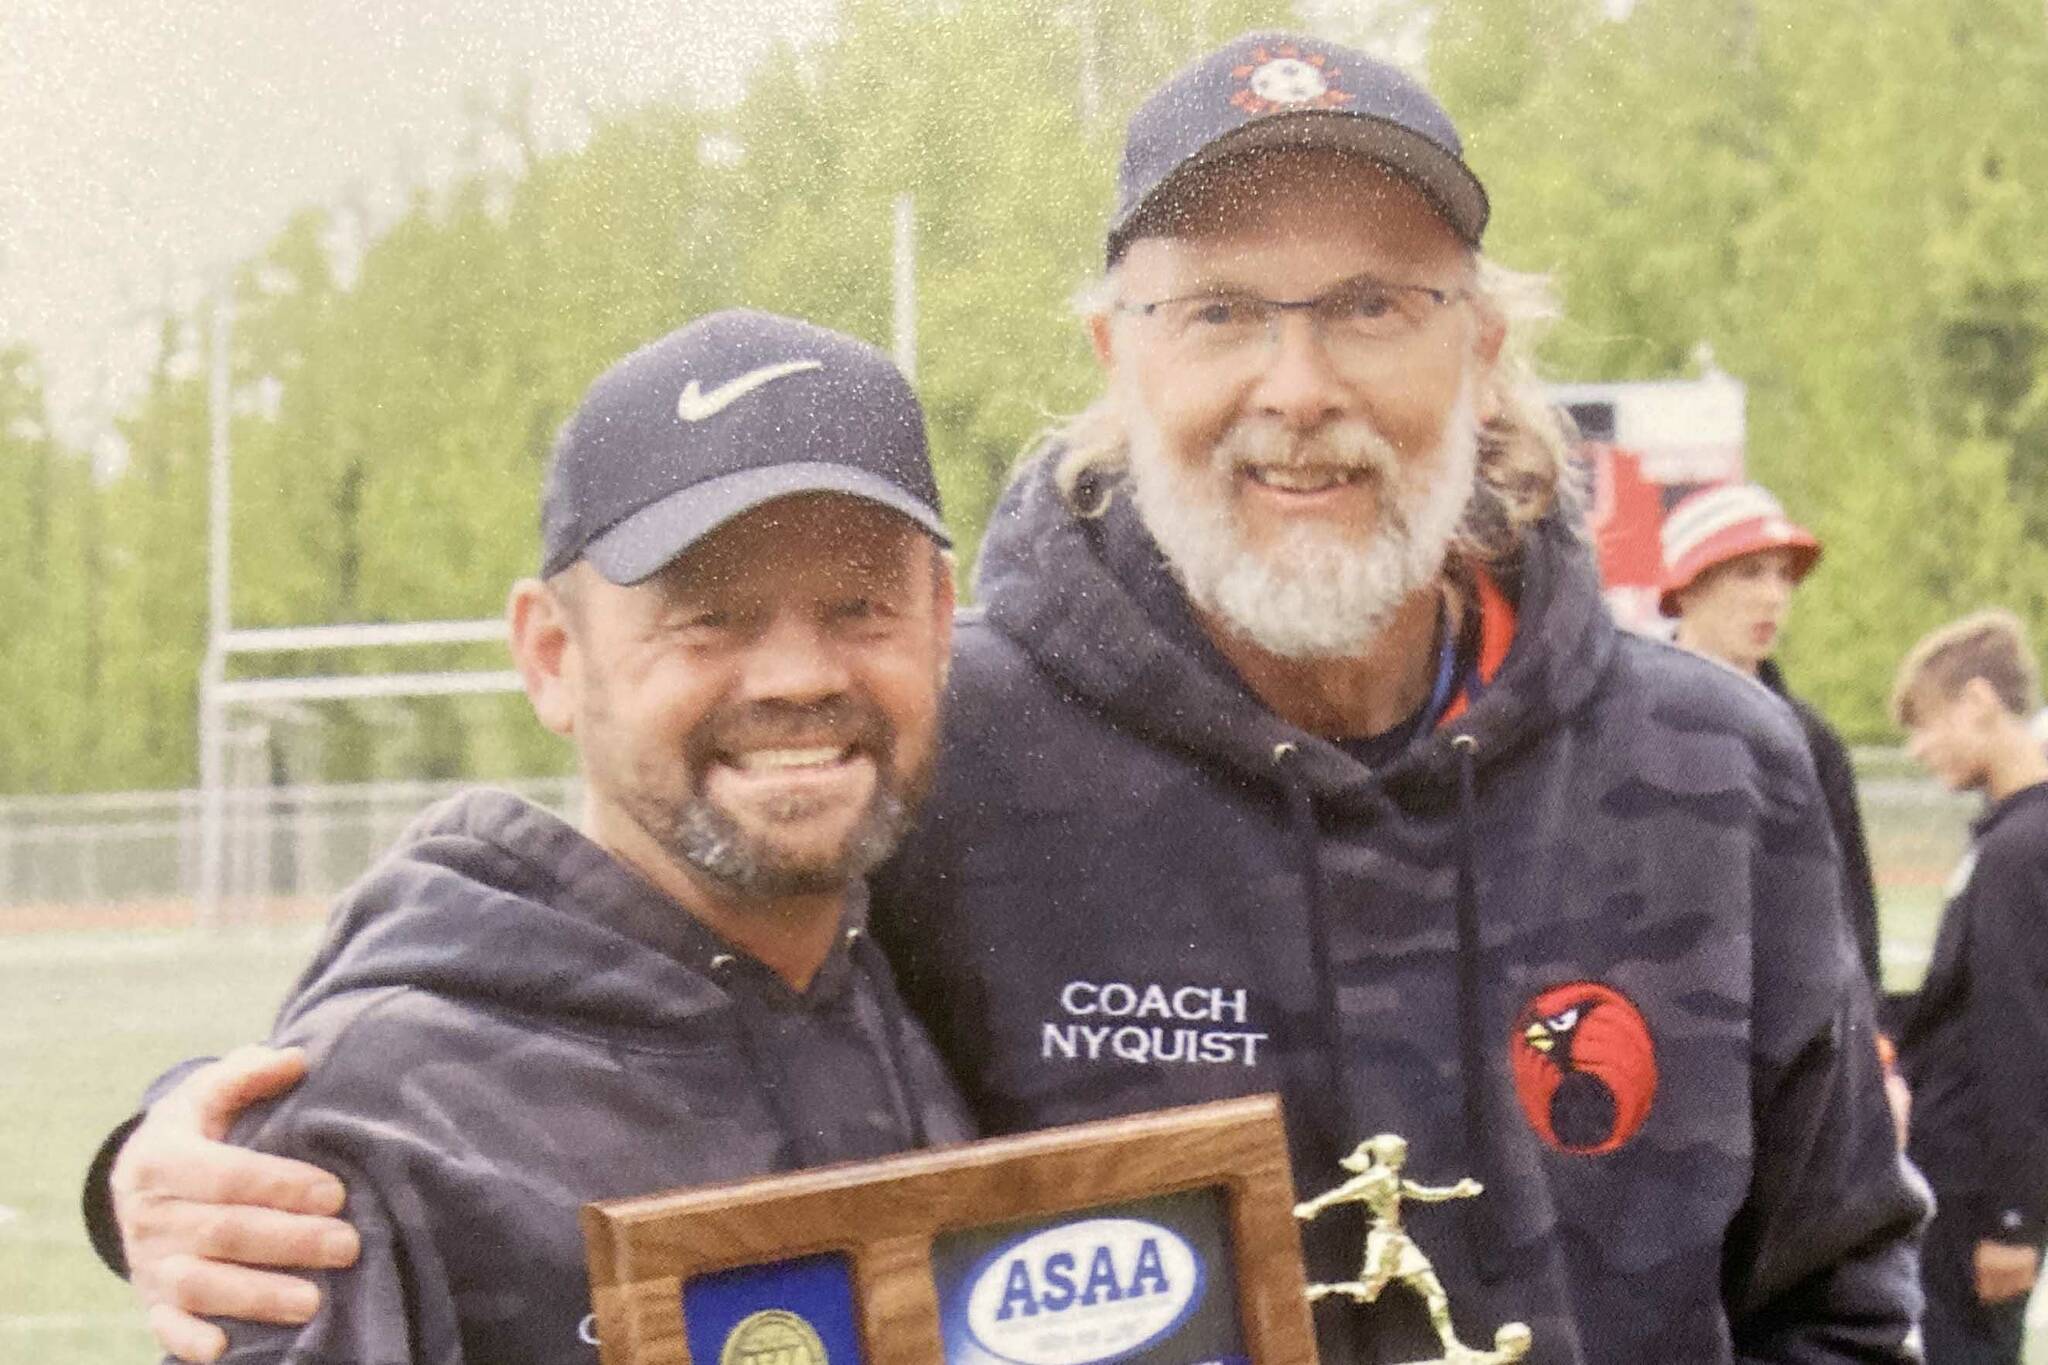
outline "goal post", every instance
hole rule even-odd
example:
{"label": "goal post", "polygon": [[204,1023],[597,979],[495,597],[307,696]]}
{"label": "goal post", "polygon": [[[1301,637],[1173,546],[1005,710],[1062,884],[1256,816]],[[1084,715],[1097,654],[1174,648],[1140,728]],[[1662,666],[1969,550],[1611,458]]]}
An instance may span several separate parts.
{"label": "goal post", "polygon": [[220,630],[210,642],[200,688],[200,846],[196,922],[203,927],[219,926],[224,908],[230,839],[228,793],[229,712],[234,707],[277,707],[309,702],[515,693],[523,690],[520,675],[511,669],[461,669],[353,674],[225,676],[229,658],[505,642],[508,628],[501,618],[376,624],[355,624]]}

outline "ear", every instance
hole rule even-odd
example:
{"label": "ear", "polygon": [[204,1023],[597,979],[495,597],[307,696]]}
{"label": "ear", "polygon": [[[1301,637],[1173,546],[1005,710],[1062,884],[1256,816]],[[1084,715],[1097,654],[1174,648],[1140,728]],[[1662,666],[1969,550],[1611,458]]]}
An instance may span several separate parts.
{"label": "ear", "polygon": [[1099,312],[1088,315],[1087,326],[1091,343],[1098,362],[1105,371],[1113,369],[1114,357],[1113,350],[1114,332],[1111,315],[1107,312]]}
{"label": "ear", "polygon": [[1482,427],[1503,416],[1503,404],[1498,383],[1498,370],[1507,330],[1506,321],[1491,303],[1482,300],[1475,305],[1476,332],[1473,341],[1473,358],[1478,368],[1475,396],[1475,416]]}
{"label": "ear", "polygon": [[1982,676],[1973,676],[1964,683],[1958,694],[1958,700],[1967,705],[1967,715],[1973,724],[1982,727],[2010,714],[1992,684]]}
{"label": "ear", "polygon": [[940,653],[940,684],[943,689],[949,677],[952,654],[952,640],[957,599],[954,574],[954,557],[949,553],[934,548],[939,558],[939,568],[935,575],[934,607],[936,643]]}
{"label": "ear", "polygon": [[513,585],[506,608],[511,651],[526,693],[538,719],[548,730],[565,737],[573,734],[581,686],[580,656],[569,618],[571,608],[544,581],[524,578]]}

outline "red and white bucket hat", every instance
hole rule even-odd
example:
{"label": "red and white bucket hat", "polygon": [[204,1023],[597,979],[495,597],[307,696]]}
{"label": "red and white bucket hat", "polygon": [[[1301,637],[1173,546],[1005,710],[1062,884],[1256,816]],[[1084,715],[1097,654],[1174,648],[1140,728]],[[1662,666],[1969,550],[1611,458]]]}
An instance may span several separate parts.
{"label": "red and white bucket hat", "polygon": [[1668,513],[1661,531],[1664,571],[1660,586],[1659,609],[1665,615],[1677,615],[1676,595],[1714,566],[1756,551],[1781,548],[1791,551],[1790,562],[1795,582],[1803,579],[1821,557],[1821,544],[1810,531],[1789,519],[1774,496],[1757,484],[1726,484],[1703,489],[1687,496]]}

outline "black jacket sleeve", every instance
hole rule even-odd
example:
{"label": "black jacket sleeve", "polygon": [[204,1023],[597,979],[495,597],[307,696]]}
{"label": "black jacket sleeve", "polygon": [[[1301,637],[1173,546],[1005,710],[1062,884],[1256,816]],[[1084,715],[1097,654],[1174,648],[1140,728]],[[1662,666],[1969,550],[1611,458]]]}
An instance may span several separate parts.
{"label": "black jacket sleeve", "polygon": [[1978,1138],[1985,1157],[1987,1215],[1993,1224],[1980,1230],[1980,1238],[2036,1246],[2048,1240],[2048,842],[2035,838],[2032,823],[2015,822],[1985,839],[1966,891],[1970,904],[1968,1040],[1984,1127]]}
{"label": "black jacket sleeve", "polygon": [[1898,1151],[1877,1054],[1872,1001],[1855,964],[1835,904],[1840,882],[1821,803],[1803,771],[1777,774],[1756,860],[1750,869],[1754,910],[1751,1103],[1754,1147],[1751,1188],[1725,1246],[1724,1291],[1737,1357],[1747,1365],[1837,1365],[1841,1362],[1908,1362],[1916,1359],[1904,1342],[1921,1308],[1913,1241],[1928,1212],[1925,1194]]}

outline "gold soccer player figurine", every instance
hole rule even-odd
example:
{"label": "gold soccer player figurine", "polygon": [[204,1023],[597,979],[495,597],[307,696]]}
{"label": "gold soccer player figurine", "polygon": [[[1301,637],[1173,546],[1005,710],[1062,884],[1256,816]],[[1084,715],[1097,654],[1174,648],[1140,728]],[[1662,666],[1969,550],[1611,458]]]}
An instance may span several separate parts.
{"label": "gold soccer player figurine", "polygon": [[1363,1203],[1371,1215],[1358,1281],[1309,1285],[1306,1295],[1311,1302],[1339,1293],[1359,1303],[1372,1303],[1391,1282],[1400,1281],[1422,1297],[1445,1353],[1437,1362],[1418,1362],[1414,1365],[1510,1365],[1526,1356],[1534,1339],[1527,1325],[1515,1321],[1497,1329],[1492,1350],[1467,1347],[1456,1337],[1447,1295],[1428,1258],[1406,1232],[1400,1219],[1403,1198],[1432,1203],[1480,1195],[1483,1187],[1469,1176],[1448,1187],[1431,1187],[1401,1178],[1407,1154],[1407,1140],[1395,1134],[1381,1134],[1360,1143],[1340,1164],[1354,1175],[1342,1184],[1294,1207],[1295,1217],[1308,1221],[1330,1206],[1341,1203]]}

